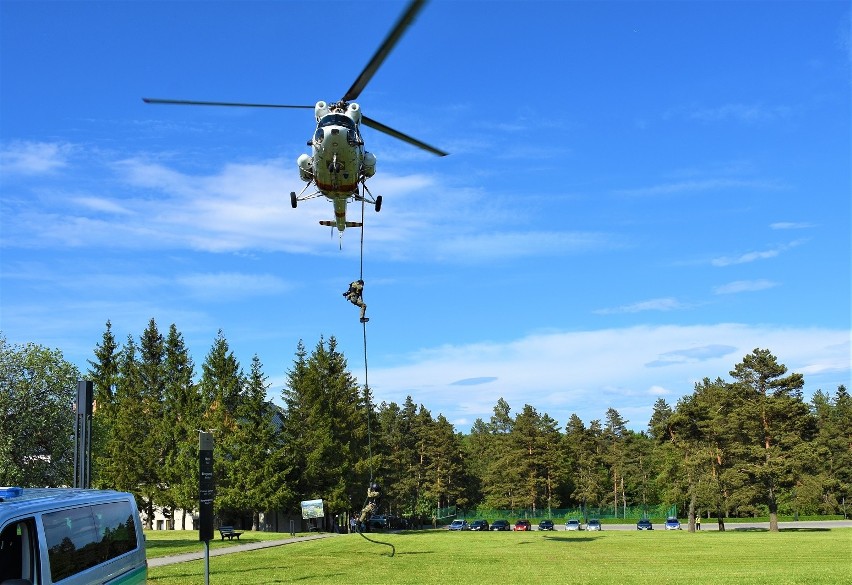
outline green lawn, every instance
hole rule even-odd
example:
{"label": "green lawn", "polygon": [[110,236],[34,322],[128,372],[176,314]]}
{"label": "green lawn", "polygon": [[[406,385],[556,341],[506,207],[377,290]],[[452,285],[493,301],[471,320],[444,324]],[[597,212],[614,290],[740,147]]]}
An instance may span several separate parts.
{"label": "green lawn", "polygon": [[[149,559],[159,557],[194,552],[203,552],[203,545],[199,540],[199,531],[165,530],[145,530],[147,556]],[[219,537],[218,532],[215,533],[216,539],[210,542],[211,550],[235,545],[270,540],[278,540],[291,538],[289,533],[243,531],[239,541],[235,539],[233,541],[227,540],[222,541]]]}
{"label": "green lawn", "polygon": [[[493,533],[435,531],[369,535],[395,545],[397,555],[389,557],[390,548],[368,542],[357,535],[348,535],[211,558],[211,584],[224,585],[306,582],[314,584],[394,584],[571,583],[738,585],[837,584],[848,583],[852,566],[852,529],[843,528],[828,530],[795,530],[772,533],[764,531],[740,531],[691,533],[684,531],[629,531],[526,533],[505,532]],[[203,561],[192,562],[149,569],[149,585],[193,585],[203,582]],[[196,540],[194,551],[203,549]]]}

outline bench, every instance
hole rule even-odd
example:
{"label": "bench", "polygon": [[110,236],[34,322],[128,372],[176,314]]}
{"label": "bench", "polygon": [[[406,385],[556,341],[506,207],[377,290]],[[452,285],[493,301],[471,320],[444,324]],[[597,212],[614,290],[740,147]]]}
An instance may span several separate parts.
{"label": "bench", "polygon": [[219,531],[223,541],[226,537],[231,541],[235,536],[239,541],[239,537],[243,533],[235,531],[233,526],[220,526]]}

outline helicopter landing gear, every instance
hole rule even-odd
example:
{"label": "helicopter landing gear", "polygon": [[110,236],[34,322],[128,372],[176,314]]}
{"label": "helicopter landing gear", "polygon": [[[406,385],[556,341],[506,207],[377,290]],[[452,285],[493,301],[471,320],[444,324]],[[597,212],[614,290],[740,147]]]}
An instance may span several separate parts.
{"label": "helicopter landing gear", "polygon": [[380,211],[382,204],[382,196],[380,195],[376,197],[375,204],[375,211],[378,212]]}
{"label": "helicopter landing gear", "polygon": [[295,192],[291,192],[290,197],[291,205],[294,210],[297,206],[297,198]]}

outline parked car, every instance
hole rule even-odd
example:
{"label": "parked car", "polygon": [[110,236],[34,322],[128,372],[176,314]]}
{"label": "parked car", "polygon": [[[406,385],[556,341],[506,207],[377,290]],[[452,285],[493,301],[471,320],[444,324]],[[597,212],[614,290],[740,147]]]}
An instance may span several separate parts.
{"label": "parked car", "polygon": [[550,531],[554,530],[554,524],[552,520],[548,519],[543,519],[545,520],[541,520],[538,526],[539,531],[540,530],[550,530]]}
{"label": "parked car", "polygon": [[514,527],[514,531],[531,531],[531,525],[530,520],[520,519],[516,521]]}
{"label": "parked car", "polygon": [[579,520],[575,519],[569,519],[564,526],[567,531],[576,531],[580,530],[581,526]]}
{"label": "parked car", "polygon": [[470,526],[470,530],[477,531],[489,531],[489,524],[486,520],[482,519],[480,520],[475,520]]}
{"label": "parked car", "polygon": [[452,530],[459,531],[467,530],[471,529],[466,520],[460,520],[456,519],[448,526],[448,530]]}
{"label": "parked car", "polygon": [[665,528],[667,530],[681,530],[681,525],[679,521],[676,517],[670,517],[666,519]]}
{"label": "parked car", "polygon": [[507,520],[501,519],[502,520],[497,520],[493,522],[490,526],[490,531],[507,531],[511,530],[510,524]]}
{"label": "parked car", "polygon": [[652,522],[648,519],[642,519],[637,522],[637,530],[653,530]]}
{"label": "parked car", "polygon": [[388,528],[388,524],[387,517],[383,515],[372,515],[367,521],[367,525],[368,529],[375,530],[382,530]]}
{"label": "parked car", "polygon": [[598,531],[603,530],[599,519],[590,519],[586,526],[586,531]]}

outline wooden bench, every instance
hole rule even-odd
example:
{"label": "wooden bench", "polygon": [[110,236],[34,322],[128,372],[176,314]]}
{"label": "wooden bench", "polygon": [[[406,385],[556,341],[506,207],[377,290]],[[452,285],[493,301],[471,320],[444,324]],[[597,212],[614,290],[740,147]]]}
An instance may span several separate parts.
{"label": "wooden bench", "polygon": [[226,537],[231,541],[235,536],[239,541],[239,537],[243,533],[235,531],[233,526],[220,526],[219,531],[223,541]]}

